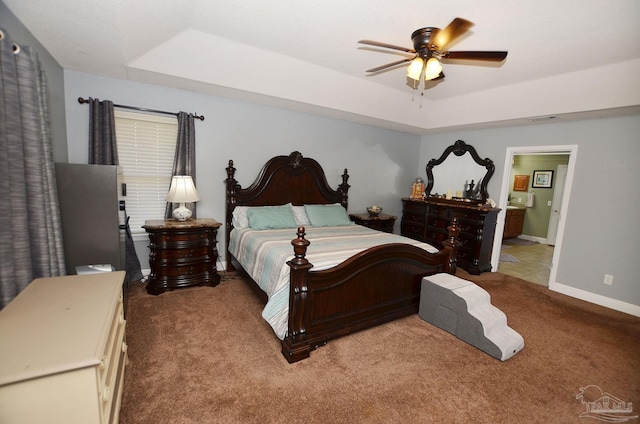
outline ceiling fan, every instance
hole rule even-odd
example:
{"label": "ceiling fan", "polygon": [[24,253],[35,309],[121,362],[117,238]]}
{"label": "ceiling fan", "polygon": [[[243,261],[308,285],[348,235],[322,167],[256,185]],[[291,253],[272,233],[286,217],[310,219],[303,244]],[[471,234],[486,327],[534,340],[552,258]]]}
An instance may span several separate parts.
{"label": "ceiling fan", "polygon": [[447,46],[468,31],[474,25],[470,21],[460,18],[455,18],[450,24],[443,29],[432,27],[421,28],[412,33],[413,49],[370,40],[360,40],[358,43],[402,51],[413,54],[414,56],[373,68],[366,71],[372,74],[404,63],[411,62],[408,68],[407,77],[413,80],[413,88],[416,89],[423,77],[426,85],[427,81],[444,79],[445,75],[442,71],[441,60],[473,60],[499,62],[505,60],[508,51],[446,51]]}

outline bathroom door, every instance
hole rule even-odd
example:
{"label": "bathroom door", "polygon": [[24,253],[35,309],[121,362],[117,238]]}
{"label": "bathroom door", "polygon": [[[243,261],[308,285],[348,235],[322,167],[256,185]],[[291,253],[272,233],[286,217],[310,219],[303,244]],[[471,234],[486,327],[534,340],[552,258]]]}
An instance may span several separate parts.
{"label": "bathroom door", "polygon": [[551,245],[555,245],[558,226],[562,211],[561,209],[565,183],[568,167],[568,165],[558,165],[554,182],[553,183],[555,187],[552,200],[551,211],[548,229],[547,240],[547,244]]}

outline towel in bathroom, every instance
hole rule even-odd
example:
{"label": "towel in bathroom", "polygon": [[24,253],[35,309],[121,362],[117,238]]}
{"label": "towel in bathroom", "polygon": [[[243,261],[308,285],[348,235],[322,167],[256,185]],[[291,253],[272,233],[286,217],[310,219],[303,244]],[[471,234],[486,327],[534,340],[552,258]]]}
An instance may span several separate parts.
{"label": "towel in bathroom", "polygon": [[529,193],[528,192],[527,197],[525,204],[526,207],[533,207],[534,201],[534,194],[536,193]]}

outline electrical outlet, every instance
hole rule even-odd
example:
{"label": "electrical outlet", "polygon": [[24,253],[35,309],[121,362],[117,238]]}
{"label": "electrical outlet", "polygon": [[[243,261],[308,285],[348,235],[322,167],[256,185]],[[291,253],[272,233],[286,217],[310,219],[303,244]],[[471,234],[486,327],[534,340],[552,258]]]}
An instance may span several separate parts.
{"label": "electrical outlet", "polygon": [[552,202],[550,199],[547,203],[547,206],[552,206]]}
{"label": "electrical outlet", "polygon": [[613,283],[613,276],[608,274],[605,274],[604,280],[603,283],[607,285],[612,285]]}

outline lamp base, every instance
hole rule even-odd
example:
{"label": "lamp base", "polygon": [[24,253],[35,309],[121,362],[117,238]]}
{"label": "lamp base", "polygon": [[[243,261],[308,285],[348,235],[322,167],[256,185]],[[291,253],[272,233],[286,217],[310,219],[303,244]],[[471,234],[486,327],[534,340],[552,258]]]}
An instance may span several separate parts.
{"label": "lamp base", "polygon": [[192,211],[188,209],[185,205],[185,203],[180,203],[179,207],[173,210],[172,215],[176,220],[181,221],[185,221],[189,219],[192,215]]}

